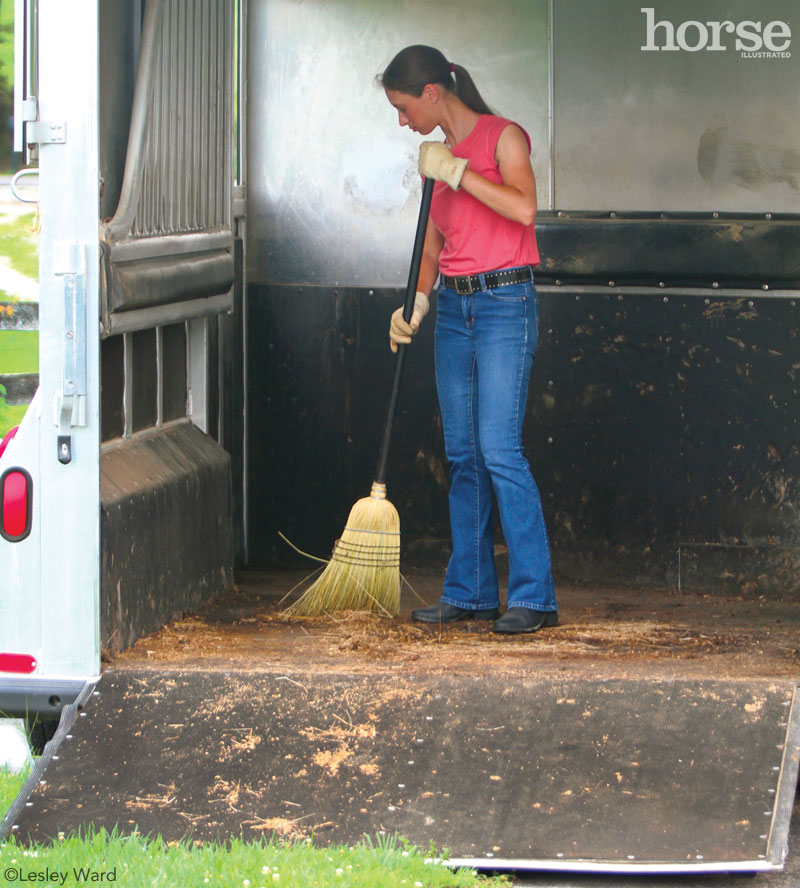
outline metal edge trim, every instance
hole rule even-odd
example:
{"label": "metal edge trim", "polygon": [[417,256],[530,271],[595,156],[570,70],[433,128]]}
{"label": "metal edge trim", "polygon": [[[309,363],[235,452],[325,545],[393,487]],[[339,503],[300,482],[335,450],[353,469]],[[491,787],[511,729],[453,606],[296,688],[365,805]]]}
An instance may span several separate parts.
{"label": "metal edge trim", "polygon": [[798,697],[798,688],[796,684],[793,691],[778,779],[778,783],[767,847],[767,860],[781,867],[788,853],[788,843],[790,824],[794,803],[800,763],[800,701]]}
{"label": "metal edge trim", "polygon": [[703,297],[717,299],[734,299],[739,298],[756,299],[775,298],[797,300],[800,295],[797,290],[785,289],[764,289],[733,287],[687,287],[619,284],[603,283],[592,284],[582,283],[570,283],[566,276],[562,283],[554,284],[539,283],[534,269],[534,283],[539,293],[562,295],[598,295],[617,294],[621,296],[629,295],[635,297],[653,295],[683,297]]}
{"label": "metal edge trim", "polygon": [[544,871],[578,873],[641,875],[675,875],[726,873],[754,873],[773,872],[783,868],[764,860],[752,861],[711,861],[695,863],[653,863],[637,862],[546,859],[536,860],[480,857],[473,858],[427,859],[427,863],[437,863],[450,868],[466,867],[486,871]]}
{"label": "metal edge trim", "polygon": [[72,728],[80,710],[93,692],[100,678],[96,677],[85,681],[82,689],[78,694],[74,702],[63,707],[59,721],[59,725],[53,737],[45,746],[43,753],[35,762],[28,777],[0,823],[0,842],[5,841],[14,829],[15,822],[28,803],[29,798],[40,782],[47,768],[61,744]]}

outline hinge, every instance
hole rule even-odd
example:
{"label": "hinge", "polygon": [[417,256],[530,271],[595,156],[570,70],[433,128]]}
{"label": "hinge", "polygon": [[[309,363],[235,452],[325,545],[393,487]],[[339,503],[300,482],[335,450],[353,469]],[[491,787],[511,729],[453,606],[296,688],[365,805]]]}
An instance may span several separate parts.
{"label": "hinge", "polygon": [[22,102],[22,120],[25,124],[25,141],[27,145],[40,144],[61,144],[66,142],[66,121],[39,121],[38,116],[38,102],[36,97],[30,97]]}

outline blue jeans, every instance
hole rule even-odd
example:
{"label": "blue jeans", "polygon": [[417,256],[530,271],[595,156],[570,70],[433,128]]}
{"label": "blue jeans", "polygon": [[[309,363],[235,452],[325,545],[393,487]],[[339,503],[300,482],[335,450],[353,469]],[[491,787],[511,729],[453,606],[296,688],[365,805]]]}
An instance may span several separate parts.
{"label": "blue jeans", "polygon": [[508,606],[547,611],[557,610],[549,547],[540,496],[522,447],[522,429],[530,374],[538,338],[538,295],[532,281],[464,295],[442,285],[439,289],[435,342],[436,381],[451,481],[449,497],[452,549],[441,601],[464,608],[480,610],[498,607],[499,597],[493,538],[493,490],[496,495],[502,527],[509,553]]}

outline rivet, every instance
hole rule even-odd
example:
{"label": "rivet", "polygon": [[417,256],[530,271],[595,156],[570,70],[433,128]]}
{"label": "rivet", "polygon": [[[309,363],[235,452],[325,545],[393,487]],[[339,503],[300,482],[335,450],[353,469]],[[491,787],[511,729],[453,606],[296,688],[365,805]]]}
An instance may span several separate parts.
{"label": "rivet", "polygon": [[613,287],[615,286],[615,282],[612,280],[611,279],[608,283],[608,286]]}
{"label": "rivet", "polygon": [[754,306],[753,300],[748,302],[748,307],[751,308],[755,307]]}
{"label": "rivet", "polygon": [[719,213],[715,211],[715,212],[712,213],[712,217],[715,219],[719,218]]}
{"label": "rivet", "polygon": [[669,301],[669,297],[668,296],[664,296],[663,298],[663,302],[666,303],[670,302]]}
{"label": "rivet", "polygon": [[660,288],[664,288],[666,286],[665,282],[661,281],[658,285]]}
{"label": "rivet", "polygon": [[552,437],[548,437],[547,442],[548,440],[548,444],[552,444],[553,443],[553,439]]}
{"label": "rivet", "polygon": [[705,298],[704,302],[707,306],[708,305],[710,304],[710,300],[709,298]]}
{"label": "rivet", "polygon": [[712,287],[716,289],[717,288],[719,287],[719,282],[715,281],[712,283]]}
{"label": "rivet", "polygon": [[768,284],[764,284],[763,286],[762,284],[762,290],[766,290],[765,291],[769,290],[769,286]]}
{"label": "rivet", "polygon": [[772,214],[771,212],[767,212],[765,215],[765,218],[769,220],[772,218]]}
{"label": "rivet", "polygon": [[609,217],[613,219],[616,218],[616,214],[615,212],[611,212]]}

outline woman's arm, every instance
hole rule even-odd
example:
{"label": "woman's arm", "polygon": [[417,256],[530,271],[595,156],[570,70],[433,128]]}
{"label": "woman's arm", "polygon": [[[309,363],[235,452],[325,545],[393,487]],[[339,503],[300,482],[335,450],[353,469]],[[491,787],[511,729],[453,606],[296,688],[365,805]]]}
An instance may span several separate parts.
{"label": "woman's arm", "polygon": [[476,172],[467,168],[460,179],[460,187],[499,214],[528,226],[534,222],[537,208],[535,177],[531,166],[527,141],[521,129],[514,124],[509,124],[500,134],[495,155],[503,181],[499,184],[491,182]]}
{"label": "woman's arm", "polygon": [[439,272],[439,257],[444,245],[444,238],[434,223],[429,219],[426,231],[417,286],[417,290],[429,295],[433,289]]}
{"label": "woman's arm", "polygon": [[439,255],[444,244],[444,238],[434,224],[429,218],[426,230],[419,275],[417,281],[414,309],[408,323],[403,319],[404,306],[396,309],[391,318],[389,335],[391,351],[397,352],[399,344],[409,344],[430,307],[428,297],[434,286],[438,272]]}

